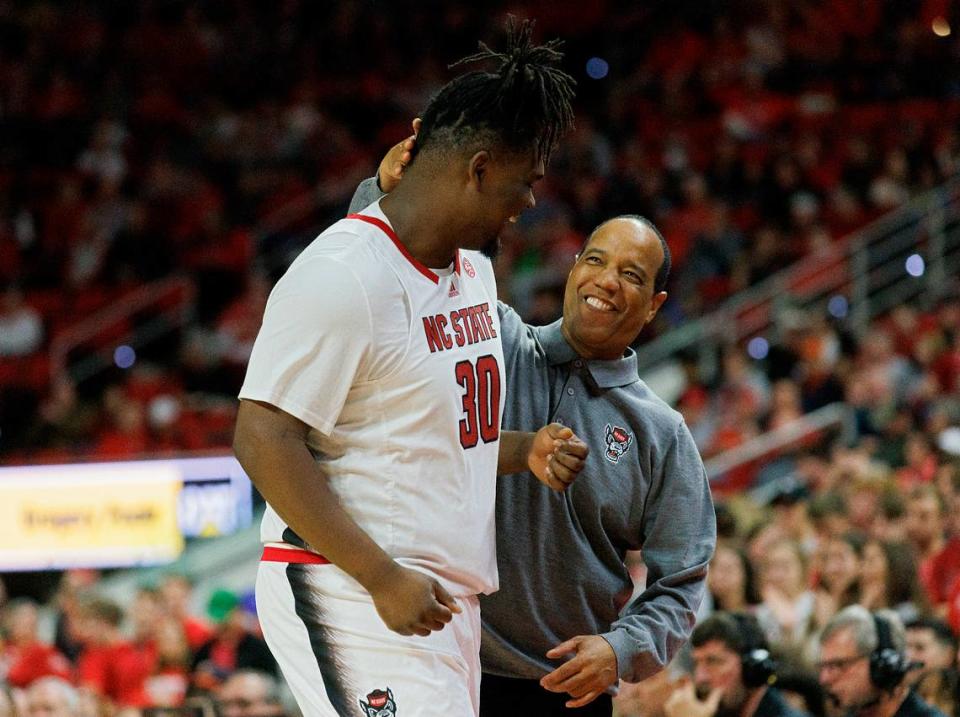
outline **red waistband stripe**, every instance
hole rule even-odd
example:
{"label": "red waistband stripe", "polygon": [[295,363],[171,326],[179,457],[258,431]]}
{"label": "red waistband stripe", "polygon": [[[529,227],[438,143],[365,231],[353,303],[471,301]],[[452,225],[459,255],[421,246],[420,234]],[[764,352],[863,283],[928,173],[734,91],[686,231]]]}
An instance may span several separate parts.
{"label": "red waistband stripe", "polygon": [[261,561],[268,562],[280,562],[296,564],[330,564],[330,561],[323,556],[306,550],[295,548],[283,548],[271,546],[265,546],[261,557]]}

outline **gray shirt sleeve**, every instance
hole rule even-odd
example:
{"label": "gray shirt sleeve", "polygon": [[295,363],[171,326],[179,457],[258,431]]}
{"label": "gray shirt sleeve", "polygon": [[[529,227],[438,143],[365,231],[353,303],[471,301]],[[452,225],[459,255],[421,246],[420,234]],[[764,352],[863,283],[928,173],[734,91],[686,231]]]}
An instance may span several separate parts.
{"label": "gray shirt sleeve", "polygon": [[376,175],[361,182],[357,188],[350,203],[348,213],[355,214],[386,195],[379,187],[378,177]]}
{"label": "gray shirt sleeve", "polygon": [[626,608],[603,637],[611,644],[617,657],[619,676],[627,681],[638,682],[664,668],[689,638],[695,623],[695,615],[705,593],[707,568],[714,551],[716,540],[716,522],[708,480],[699,453],[685,424],[681,421],[660,465],[653,492],[644,506],[642,556],[648,571],[646,587]]}

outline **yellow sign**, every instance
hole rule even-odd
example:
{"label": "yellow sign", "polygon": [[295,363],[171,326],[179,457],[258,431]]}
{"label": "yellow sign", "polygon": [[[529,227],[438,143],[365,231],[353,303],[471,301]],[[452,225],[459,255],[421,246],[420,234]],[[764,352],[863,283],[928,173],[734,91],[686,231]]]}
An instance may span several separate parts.
{"label": "yellow sign", "polygon": [[35,569],[75,566],[117,566],[168,562],[177,558],[183,549],[183,539],[177,523],[177,500],[182,484],[179,472],[172,467],[154,464],[123,463],[24,467],[14,473],[6,470],[0,478],[0,570]]}

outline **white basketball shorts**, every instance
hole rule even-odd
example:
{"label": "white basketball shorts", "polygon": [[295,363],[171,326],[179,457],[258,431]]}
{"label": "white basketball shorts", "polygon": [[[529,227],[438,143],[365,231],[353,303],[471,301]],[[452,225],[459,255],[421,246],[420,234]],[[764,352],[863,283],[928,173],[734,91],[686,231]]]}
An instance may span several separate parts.
{"label": "white basketball shorts", "polygon": [[442,629],[426,637],[398,635],[383,624],[368,593],[340,569],[311,552],[267,547],[259,567],[256,588],[257,610],[265,638],[305,717],[416,717],[432,715],[447,717],[477,717],[479,708],[480,662],[480,613],[476,596],[457,597],[463,611]]}

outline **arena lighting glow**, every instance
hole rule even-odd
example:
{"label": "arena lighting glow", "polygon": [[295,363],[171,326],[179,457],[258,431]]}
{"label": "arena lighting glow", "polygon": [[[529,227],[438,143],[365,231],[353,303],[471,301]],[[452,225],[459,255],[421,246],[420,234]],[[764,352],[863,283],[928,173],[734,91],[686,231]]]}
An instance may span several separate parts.
{"label": "arena lighting glow", "polygon": [[938,37],[948,37],[951,33],[951,28],[947,20],[941,16],[937,16],[932,22],[932,30]]}
{"label": "arena lighting glow", "polygon": [[589,77],[595,80],[600,80],[607,76],[609,69],[609,63],[600,57],[591,57],[586,64],[586,72]]}
{"label": "arena lighting glow", "polygon": [[133,348],[127,345],[121,345],[116,348],[114,352],[114,362],[116,366],[122,369],[127,369],[133,366],[136,361],[136,354]]}
{"label": "arena lighting glow", "polygon": [[837,294],[829,299],[827,307],[829,314],[835,318],[843,318],[847,316],[849,306],[846,297]]}
{"label": "arena lighting glow", "polygon": [[749,341],[747,347],[747,352],[750,357],[756,360],[761,360],[767,357],[769,350],[769,343],[764,337],[755,337]]}
{"label": "arena lighting glow", "polygon": [[919,277],[923,275],[925,271],[925,263],[922,257],[918,254],[912,254],[906,259],[905,266],[907,273],[914,277]]}

